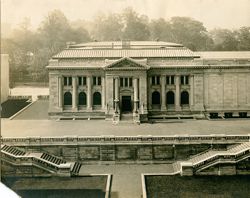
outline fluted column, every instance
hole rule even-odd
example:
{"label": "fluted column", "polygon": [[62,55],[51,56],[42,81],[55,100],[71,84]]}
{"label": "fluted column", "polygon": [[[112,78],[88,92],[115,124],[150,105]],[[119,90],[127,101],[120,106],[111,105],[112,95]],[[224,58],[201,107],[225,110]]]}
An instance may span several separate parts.
{"label": "fluted column", "polygon": [[194,104],[194,77],[192,74],[190,77],[190,106],[192,107]]}
{"label": "fluted column", "polygon": [[61,108],[63,107],[63,91],[62,80],[62,76],[58,76],[58,107]]}
{"label": "fluted column", "polygon": [[167,76],[163,75],[161,77],[161,110],[166,110],[166,77]]}
{"label": "fluted column", "polygon": [[114,82],[115,80],[115,100],[114,98],[115,106],[115,113],[118,113],[119,109],[119,77],[115,77]]}
{"label": "fluted column", "polygon": [[140,79],[136,78],[134,80],[134,112],[137,113],[138,113],[138,105],[139,101],[138,94],[139,88],[139,84],[138,80]]}
{"label": "fluted column", "polygon": [[88,110],[92,110],[92,89],[91,76],[87,76],[87,108]]}
{"label": "fluted column", "polygon": [[105,76],[103,76],[102,79],[102,109],[105,109],[106,108],[105,103],[106,105],[105,97],[106,99],[106,91],[105,80]]}
{"label": "fluted column", "polygon": [[175,93],[175,109],[176,111],[180,111],[181,110],[180,103],[180,77],[181,76],[177,75],[175,77],[175,84],[176,88]]}
{"label": "fluted column", "polygon": [[77,86],[77,78],[78,77],[74,76],[72,78],[72,84],[73,88],[72,93],[72,108],[73,110],[77,110],[78,101]]}

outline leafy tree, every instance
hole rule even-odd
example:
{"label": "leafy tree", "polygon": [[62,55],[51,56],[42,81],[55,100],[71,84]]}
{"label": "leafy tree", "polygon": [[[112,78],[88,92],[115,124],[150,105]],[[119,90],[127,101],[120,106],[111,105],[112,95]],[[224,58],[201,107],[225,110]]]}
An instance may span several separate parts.
{"label": "leafy tree", "polygon": [[236,38],[236,32],[230,31],[232,30],[224,29],[215,29],[210,32],[212,38],[214,42],[214,45],[213,50],[224,51],[228,51],[237,50],[238,42]]}
{"label": "leafy tree", "polygon": [[98,16],[97,16],[94,21],[94,27],[92,32],[94,40],[105,41],[120,40],[121,38],[123,25],[121,22],[121,16],[117,14],[110,14],[107,16],[103,14],[102,14]]}
{"label": "leafy tree", "polygon": [[162,18],[156,20],[152,20],[149,26],[150,28],[150,36],[152,40],[156,40],[167,41],[169,42],[174,41],[174,36],[172,32],[172,28],[170,23],[169,22]]}
{"label": "leafy tree", "polygon": [[250,27],[242,27],[237,31],[235,32],[238,43],[238,50],[250,50]]}
{"label": "leafy tree", "polygon": [[44,45],[47,46],[50,51],[51,54],[54,54],[58,52],[63,48],[66,46],[67,36],[68,34],[69,36],[70,27],[68,19],[65,16],[60,10],[55,10],[51,12],[50,12],[46,18],[44,20],[39,30],[40,34],[43,38],[44,42]]}
{"label": "leafy tree", "polygon": [[206,29],[201,22],[192,19],[188,17],[175,17],[171,18],[170,22],[172,29],[172,33],[174,37],[174,41],[178,43],[180,43],[189,48],[193,50],[203,50],[209,48],[206,46],[210,45],[211,39],[210,40]]}
{"label": "leafy tree", "polygon": [[150,33],[148,25],[148,18],[145,16],[138,16],[138,14],[131,8],[125,8],[122,15],[124,26],[123,34],[122,38],[124,39],[133,40],[139,40],[137,41],[144,40],[149,40],[150,36]]}

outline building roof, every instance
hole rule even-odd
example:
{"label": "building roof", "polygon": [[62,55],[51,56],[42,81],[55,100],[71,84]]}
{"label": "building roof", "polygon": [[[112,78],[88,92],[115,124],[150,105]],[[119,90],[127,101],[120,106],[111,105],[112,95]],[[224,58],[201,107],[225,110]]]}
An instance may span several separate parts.
{"label": "building roof", "polygon": [[201,52],[196,52],[196,55],[198,55],[203,59],[225,59],[223,60],[232,59],[250,59],[250,51],[205,51]]}
{"label": "building roof", "polygon": [[190,50],[184,47],[180,47],[182,48],[161,49],[66,49],[54,56],[52,57],[57,59],[60,58],[121,58],[123,57],[140,58],[158,57],[162,58],[167,57],[165,58],[178,57],[185,58],[194,57],[198,57],[200,56],[196,54]]}
{"label": "building roof", "polygon": [[164,58],[162,57],[170,58],[174,57],[175,58],[189,58],[200,57],[189,49],[180,44],[158,41],[106,41],[104,42],[92,42],[79,44],[75,45],[71,45],[66,49],[52,57],[55,59],[66,58],[121,58],[125,57],[136,58],[142,58],[157,57]]}

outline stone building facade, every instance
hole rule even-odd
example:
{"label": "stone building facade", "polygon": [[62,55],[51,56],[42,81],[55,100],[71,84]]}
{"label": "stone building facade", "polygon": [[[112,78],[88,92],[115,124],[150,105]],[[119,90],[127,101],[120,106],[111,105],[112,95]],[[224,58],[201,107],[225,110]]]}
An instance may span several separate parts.
{"label": "stone building facade", "polygon": [[1,75],[1,103],[5,102],[8,98],[9,94],[9,55],[7,54],[1,54],[1,73],[0,71]]}
{"label": "stone building facade", "polygon": [[61,118],[88,119],[97,118],[117,121],[130,118],[136,122],[147,121],[149,117],[157,119],[179,117],[190,117],[203,118],[207,116],[214,117],[245,117],[250,116],[250,52],[194,52],[179,44],[156,41],[117,41],[113,42],[95,42],[72,45],[55,56],[51,59],[47,68],[49,72],[50,96],[49,115],[53,118]]}

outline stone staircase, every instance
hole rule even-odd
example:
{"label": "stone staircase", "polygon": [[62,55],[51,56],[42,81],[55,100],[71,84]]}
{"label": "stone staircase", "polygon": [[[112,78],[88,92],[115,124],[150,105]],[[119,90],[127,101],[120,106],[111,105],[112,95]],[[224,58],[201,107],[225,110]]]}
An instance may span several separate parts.
{"label": "stone staircase", "polygon": [[39,157],[49,162],[51,162],[58,165],[61,164],[65,164],[66,162],[66,161],[59,158],[46,153],[42,153],[41,157]]}
{"label": "stone staircase", "polygon": [[229,146],[227,150],[223,151],[215,150],[210,150],[196,155],[191,157],[189,160],[185,161],[178,161],[174,163],[173,164],[173,169],[175,174],[177,174],[181,173],[182,169],[182,163],[186,163],[191,164],[195,172],[198,172],[215,165],[215,164],[229,162],[233,163],[238,162],[245,159],[250,156],[250,142],[246,142],[235,146]]}
{"label": "stone staircase", "polygon": [[133,114],[131,113],[122,113],[121,116],[121,121],[124,122],[133,122]]}
{"label": "stone staircase", "polygon": [[16,156],[22,156],[26,154],[25,152],[18,149],[14,147],[6,145],[3,145],[1,148],[1,150]]}
{"label": "stone staircase", "polygon": [[77,162],[76,161],[72,167],[71,171],[72,175],[77,176],[75,175],[79,175],[79,172],[81,168],[82,164],[81,164]]}
{"label": "stone staircase", "polygon": [[47,153],[25,152],[15,147],[7,145],[1,145],[2,160],[8,163],[9,164],[16,166],[34,166],[41,169],[46,171],[52,174],[64,176],[78,175],[81,168],[81,164],[77,162],[68,162],[60,158]]}

